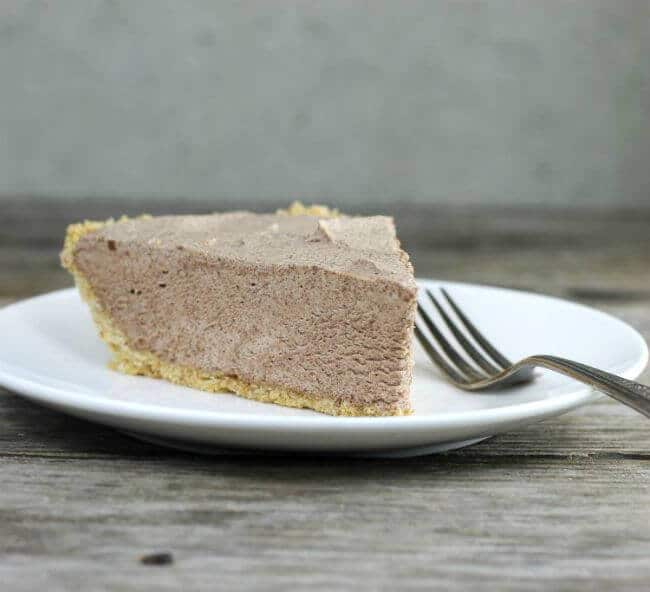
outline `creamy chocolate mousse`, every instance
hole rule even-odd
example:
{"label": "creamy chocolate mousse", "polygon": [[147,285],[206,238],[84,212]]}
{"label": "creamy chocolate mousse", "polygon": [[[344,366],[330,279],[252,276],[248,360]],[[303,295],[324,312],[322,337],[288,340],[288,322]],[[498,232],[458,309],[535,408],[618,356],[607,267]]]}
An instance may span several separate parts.
{"label": "creamy chocolate mousse", "polygon": [[391,217],[335,217],[331,211],[321,207],[304,208],[298,205],[287,211],[269,215],[238,212],[197,216],[163,216],[70,225],[62,255],[63,265],[73,273],[82,295],[89,304],[101,335],[114,352],[113,368],[126,373],[163,378],[179,384],[214,392],[227,390],[248,398],[294,407],[303,407],[334,415],[398,415],[408,413],[412,363],[411,342],[417,290],[408,256],[400,249]]}

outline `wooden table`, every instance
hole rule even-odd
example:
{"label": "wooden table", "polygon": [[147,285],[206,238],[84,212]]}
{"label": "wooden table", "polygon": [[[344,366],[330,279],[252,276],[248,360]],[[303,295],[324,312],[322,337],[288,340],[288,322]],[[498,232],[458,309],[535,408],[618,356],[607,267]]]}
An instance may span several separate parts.
{"label": "wooden table", "polygon": [[[196,589],[334,589],[647,590],[650,586],[650,422],[630,410],[605,399],[580,410],[452,453],[404,460],[362,460],[281,455],[265,456],[228,453],[213,457],[196,456],[148,446],[107,429],[37,407],[8,392],[0,390],[0,590],[144,589],[163,590]],[[520,287],[577,299],[622,317],[650,338],[650,214],[629,212],[588,212],[586,216],[565,212],[405,209],[397,219],[419,274]],[[73,213],[65,206],[35,210],[18,199],[6,207],[0,229],[0,302],[68,285],[70,279],[57,267],[56,242],[66,220],[137,208],[128,204],[95,203]],[[152,565],[141,557],[164,552],[173,554]],[[150,212],[163,208],[149,203]]]}

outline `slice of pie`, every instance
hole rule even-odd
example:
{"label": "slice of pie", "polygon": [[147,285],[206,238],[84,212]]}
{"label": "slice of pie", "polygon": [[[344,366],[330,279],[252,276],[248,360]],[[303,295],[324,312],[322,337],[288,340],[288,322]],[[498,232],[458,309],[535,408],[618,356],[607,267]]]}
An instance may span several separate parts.
{"label": "slice of pie", "polygon": [[101,335],[114,353],[112,368],[126,373],[161,378],[183,385],[213,392],[226,390],[251,399],[293,407],[303,407],[334,415],[399,415],[408,413],[412,363],[411,343],[417,290],[408,256],[400,247],[391,217],[343,217],[321,206],[306,208],[298,204],[275,214],[236,212],[196,216],[168,216],[81,223],[69,226],[62,256],[63,265],[70,270],[84,299],[88,302]]}

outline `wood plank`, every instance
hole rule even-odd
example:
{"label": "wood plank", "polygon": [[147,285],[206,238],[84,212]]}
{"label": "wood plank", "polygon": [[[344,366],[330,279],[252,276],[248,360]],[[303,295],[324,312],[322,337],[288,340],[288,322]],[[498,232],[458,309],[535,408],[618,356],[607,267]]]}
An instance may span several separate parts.
{"label": "wood plank", "polygon": [[[420,204],[400,201],[393,206],[378,207],[371,203],[352,206],[338,203],[327,204],[350,214],[381,214],[394,216],[400,236],[415,239],[413,243],[429,249],[453,248],[459,252],[492,247],[510,249],[528,245],[542,250],[553,245],[576,250],[600,247],[608,248],[622,243],[642,245],[650,245],[650,208],[569,208],[522,206],[465,206]],[[13,198],[4,197],[2,203],[2,229],[0,239],[1,245],[58,246],[68,224],[86,219],[102,220],[123,215],[153,214],[198,214],[237,209],[256,211],[269,211],[288,206],[288,199],[261,206],[255,199],[225,200],[202,200],[180,199],[172,201],[152,198],[61,199],[57,200],[20,196]]]}
{"label": "wood plank", "polygon": [[[424,589],[434,584],[445,590],[490,589],[539,590],[639,586],[649,578],[650,508],[646,502],[650,464],[633,459],[605,457],[573,462],[541,457],[485,457],[459,454],[397,461],[247,457],[86,460],[43,458],[1,458],[3,484],[0,578],[16,589],[64,590],[91,582],[94,589],[167,589],[204,587],[218,582],[224,589],[279,589],[307,585],[321,589]],[[171,551],[176,561],[170,568],[149,568],[137,563],[142,554]]]}
{"label": "wood plank", "polygon": [[[573,460],[579,458],[622,458],[650,460],[650,430],[645,419],[631,410],[605,398],[585,408],[577,410],[567,415],[505,434],[470,448],[450,454],[460,459],[477,457],[552,458]],[[38,406],[0,389],[0,457],[89,458],[153,457],[162,458],[179,456],[180,453],[136,441],[113,430],[85,422]]]}
{"label": "wood plank", "polygon": [[[411,255],[417,274],[421,276],[510,286],[576,298],[587,301],[650,301],[650,208],[641,211],[599,210],[592,211],[519,208],[500,208],[484,209],[451,207],[437,208],[404,204],[392,211],[383,212],[395,215],[401,240]],[[231,204],[183,201],[164,203],[153,200],[64,200],[43,202],[33,198],[17,198],[3,202],[3,222],[0,231],[0,298],[18,298],[70,285],[70,278],[59,266],[58,253],[67,223],[85,218],[103,219],[123,213],[135,214],[144,211],[155,213],[207,212],[232,206],[257,208],[254,203]]]}

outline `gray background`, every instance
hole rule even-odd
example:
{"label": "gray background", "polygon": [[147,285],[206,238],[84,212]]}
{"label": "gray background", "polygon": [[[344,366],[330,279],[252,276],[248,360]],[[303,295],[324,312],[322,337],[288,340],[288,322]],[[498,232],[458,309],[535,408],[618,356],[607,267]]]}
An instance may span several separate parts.
{"label": "gray background", "polygon": [[177,198],[274,202],[298,197],[338,204],[461,203],[629,206],[650,203],[650,4],[647,0],[449,1],[246,1],[186,0],[181,2],[61,0],[55,2],[2,0],[0,8],[0,199],[22,197]]}

